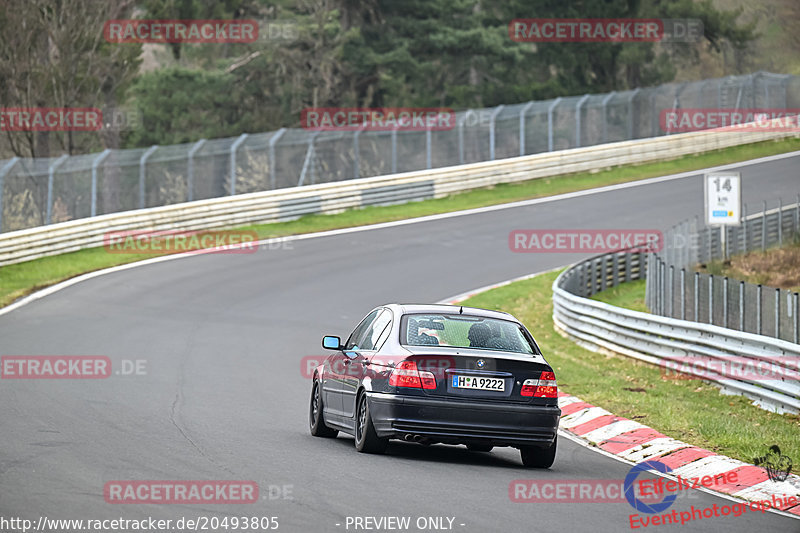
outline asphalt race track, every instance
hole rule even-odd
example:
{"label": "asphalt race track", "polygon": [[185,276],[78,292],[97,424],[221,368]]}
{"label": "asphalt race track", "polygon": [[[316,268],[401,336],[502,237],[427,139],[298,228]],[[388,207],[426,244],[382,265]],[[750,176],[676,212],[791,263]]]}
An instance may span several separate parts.
{"label": "asphalt race track", "polygon": [[[413,532],[418,517],[451,517],[455,532],[609,532],[629,530],[629,503],[513,503],[509,497],[509,483],[516,479],[625,479],[629,466],[561,437],[555,465],[547,472],[523,469],[516,449],[497,449],[489,454],[468,452],[466,448],[393,443],[384,457],[356,453],[351,438],[319,439],[309,436],[307,418],[310,383],[300,370],[303,356],[323,354],[319,341],[324,334],[344,335],[373,306],[388,302],[433,302],[495,282],[571,263],[582,257],[575,254],[518,254],[508,251],[508,233],[517,228],[624,228],[663,229],[701,212],[703,195],[700,173],[690,177],[437,220],[293,241],[279,249],[262,249],[253,254],[209,254],[151,264],[98,277],[74,285],[0,316],[0,352],[4,355],[107,355],[117,372],[125,360],[146,360],[144,375],[118,375],[96,380],[1,380],[0,385],[0,516],[29,518],[178,518],[205,516],[278,516],[280,532],[355,531],[346,527],[347,516],[410,516]],[[260,486],[260,502],[242,505],[108,504],[102,488],[110,480],[253,480]],[[745,201],[753,212],[762,200],[790,199],[800,190],[800,156],[741,166]],[[750,512],[738,517],[704,519],[683,526],[684,531],[800,532],[800,521],[770,513]],[[674,504],[677,511],[732,503],[712,494],[692,491]],[[647,531],[681,526],[650,526]]]}

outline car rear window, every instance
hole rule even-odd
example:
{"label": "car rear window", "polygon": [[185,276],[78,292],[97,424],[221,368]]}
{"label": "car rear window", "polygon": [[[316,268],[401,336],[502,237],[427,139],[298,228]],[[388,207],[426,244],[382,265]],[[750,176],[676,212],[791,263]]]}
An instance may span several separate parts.
{"label": "car rear window", "polygon": [[431,345],[505,351],[526,354],[538,353],[528,340],[519,325],[511,321],[468,315],[442,314],[409,314],[404,316],[401,325],[401,344],[412,346],[422,346]]}

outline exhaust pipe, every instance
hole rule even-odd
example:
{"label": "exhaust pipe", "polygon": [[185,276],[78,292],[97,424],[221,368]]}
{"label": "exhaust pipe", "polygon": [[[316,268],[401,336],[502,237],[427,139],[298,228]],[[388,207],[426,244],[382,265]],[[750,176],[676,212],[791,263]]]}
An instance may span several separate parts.
{"label": "exhaust pipe", "polygon": [[413,441],[414,436],[411,434],[406,434],[403,436],[403,440],[406,441]]}
{"label": "exhaust pipe", "polygon": [[413,438],[414,442],[421,442],[423,439],[423,437],[419,435],[414,435]]}

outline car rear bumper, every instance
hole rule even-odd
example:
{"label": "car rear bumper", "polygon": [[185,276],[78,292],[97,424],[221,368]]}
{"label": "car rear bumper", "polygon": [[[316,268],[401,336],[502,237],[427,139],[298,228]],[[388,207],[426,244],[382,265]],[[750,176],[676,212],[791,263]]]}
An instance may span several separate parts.
{"label": "car rear bumper", "polygon": [[547,446],[555,439],[561,412],[557,406],[547,406],[433,399],[372,392],[368,394],[370,412],[378,437],[404,438],[411,437],[417,440],[461,444],[477,443],[498,446],[524,446],[528,445]]}

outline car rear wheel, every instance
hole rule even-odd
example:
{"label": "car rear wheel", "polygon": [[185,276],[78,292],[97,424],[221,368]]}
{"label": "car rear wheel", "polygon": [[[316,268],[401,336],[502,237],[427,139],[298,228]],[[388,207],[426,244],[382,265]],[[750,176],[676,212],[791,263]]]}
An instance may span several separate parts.
{"label": "car rear wheel", "polygon": [[530,468],[550,468],[554,462],[557,445],[557,436],[549,447],[544,448],[533,446],[527,446],[520,448],[521,457],[523,465]]}
{"label": "car rear wheel", "polygon": [[313,436],[329,438],[336,437],[339,431],[331,428],[326,425],[324,419],[322,399],[321,395],[319,382],[315,379],[312,386],[312,391],[310,403],[309,419],[310,431]]}
{"label": "car rear wheel", "polygon": [[366,394],[362,393],[358,399],[356,415],[355,440],[355,444],[356,448],[359,452],[366,453],[380,454],[384,453],[388,444],[388,438],[381,438],[377,436],[369,411],[369,407]]}
{"label": "car rear wheel", "polygon": [[489,452],[493,449],[493,445],[477,444],[467,444],[467,449],[474,452]]}

